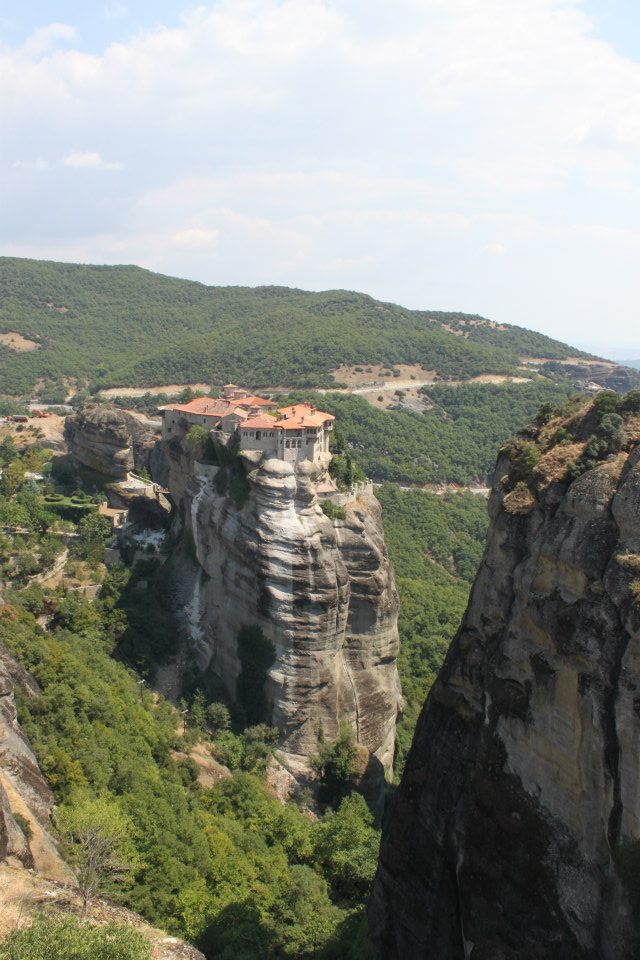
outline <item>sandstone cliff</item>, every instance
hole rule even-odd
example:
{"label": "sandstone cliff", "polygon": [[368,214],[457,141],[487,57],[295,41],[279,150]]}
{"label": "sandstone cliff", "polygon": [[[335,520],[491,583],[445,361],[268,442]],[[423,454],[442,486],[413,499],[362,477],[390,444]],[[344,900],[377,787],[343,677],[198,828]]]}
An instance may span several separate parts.
{"label": "sandstone cliff", "polygon": [[[398,597],[383,538],[380,507],[369,488],[346,502],[344,519],[329,519],[320,507],[316,485],[326,477],[326,466],[305,461],[296,467],[279,460],[244,459],[244,473],[234,481],[245,487],[241,506],[214,467],[192,466],[184,451],[174,442],[154,452],[154,477],[170,487],[192,534],[199,569],[189,596],[188,613],[199,667],[220,677],[232,697],[242,700],[242,689],[249,697],[250,719],[257,720],[255,699],[264,696],[263,718],[280,729],[282,758],[292,772],[304,771],[309,757],[317,752],[319,728],[328,740],[336,739],[341,721],[349,721],[369,755],[368,779],[371,791],[379,797],[383,771],[392,771],[396,719],[401,699],[396,665]],[[265,657],[263,691],[253,678],[250,692],[245,683],[258,658]]]}
{"label": "sandstone cliff", "polygon": [[403,778],[383,832],[379,867],[368,914],[377,957],[440,960],[536,960],[630,960],[638,955],[624,868],[637,861],[640,821],[640,394],[621,404],[606,396],[574,415],[535,426],[500,454],[490,504],[491,525],[487,546],[465,618],[419,720]]}
{"label": "sandstone cliff", "polygon": [[88,404],[75,414],[66,419],[64,434],[70,452],[79,463],[105,475],[124,480],[129,471],[143,468],[148,469],[150,453],[155,442],[154,428],[142,418],[110,405]]}
{"label": "sandstone cliff", "polygon": [[34,680],[0,643],[0,861],[6,860],[39,870],[55,879],[68,881],[72,876],[59,857],[48,831],[50,814],[53,806],[53,796],[39,768],[29,743],[18,724],[14,690],[18,686],[26,696],[38,696],[39,690]]}

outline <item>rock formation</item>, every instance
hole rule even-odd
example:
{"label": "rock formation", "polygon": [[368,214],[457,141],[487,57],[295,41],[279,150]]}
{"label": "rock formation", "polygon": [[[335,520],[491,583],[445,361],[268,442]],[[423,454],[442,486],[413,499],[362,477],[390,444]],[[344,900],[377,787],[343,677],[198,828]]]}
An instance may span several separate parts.
{"label": "rock formation", "polygon": [[626,878],[629,864],[638,863],[640,814],[640,394],[611,416],[612,404],[596,403],[572,416],[535,427],[500,453],[490,504],[491,525],[486,550],[465,618],[421,715],[401,783],[383,832],[379,866],[368,913],[376,955],[387,960],[485,960],[630,960],[638,955]]}
{"label": "rock formation", "polygon": [[154,427],[147,421],[121,409],[108,405],[88,404],[77,413],[67,418],[65,424],[65,436],[70,452],[77,462],[100,473],[119,479],[124,479],[129,471],[143,468],[148,469],[150,453],[155,442]]}
{"label": "rock formation", "polygon": [[[154,452],[154,477],[171,488],[193,537],[199,572],[189,598],[188,612],[199,667],[221,677],[231,697],[242,699],[241,689],[255,659],[265,656],[263,692],[254,685],[252,696],[264,696],[263,718],[281,730],[281,757],[292,772],[306,770],[308,758],[317,752],[319,728],[328,741],[337,738],[340,721],[349,721],[370,758],[366,778],[379,799],[383,771],[391,772],[400,692],[396,666],[398,597],[384,542],[379,504],[369,487],[352,496],[344,496],[344,519],[330,519],[321,509],[316,486],[326,477],[327,463],[304,461],[296,467],[281,460],[243,457],[245,472],[222,482],[217,467],[191,466],[183,449],[173,442],[164,445],[164,469],[157,474],[161,450]],[[234,502],[234,482],[243,490],[244,504]]]}
{"label": "rock formation", "polygon": [[[12,860],[30,868],[40,867],[57,879],[70,879],[71,875],[58,856],[53,841],[48,833],[50,813],[53,806],[53,796],[40,770],[30,745],[18,724],[14,688],[19,687],[26,696],[37,696],[40,690],[31,676],[24,670],[0,643],[0,860]],[[22,827],[28,823],[33,843],[29,842]]]}

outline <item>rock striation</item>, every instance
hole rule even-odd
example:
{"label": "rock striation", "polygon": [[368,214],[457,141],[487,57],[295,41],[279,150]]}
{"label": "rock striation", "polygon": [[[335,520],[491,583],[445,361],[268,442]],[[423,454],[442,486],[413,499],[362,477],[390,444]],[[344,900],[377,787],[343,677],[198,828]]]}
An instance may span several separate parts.
{"label": "rock striation", "polygon": [[[188,614],[199,667],[221,678],[230,696],[242,700],[241,690],[255,654],[249,651],[244,659],[243,644],[262,637],[270,651],[264,669],[264,719],[280,729],[281,759],[293,774],[307,770],[308,758],[317,752],[319,729],[327,740],[336,739],[342,720],[351,724],[367,756],[364,780],[379,800],[383,773],[392,771],[396,718],[402,702],[396,664],[398,600],[394,575],[385,546],[379,505],[369,486],[346,498],[340,518],[330,519],[321,508],[317,488],[326,477],[329,457],[322,463],[304,461],[296,466],[280,460],[243,457],[244,471],[225,487],[217,467],[191,464],[175,442],[163,445],[165,466],[157,475],[180,503],[186,527],[192,534],[198,573],[189,595]],[[232,486],[244,483],[244,502],[238,506]],[[154,455],[154,479],[161,458],[157,449]]]}
{"label": "rock striation", "polygon": [[123,480],[131,470],[144,468],[148,469],[149,457],[155,441],[155,429],[150,423],[116,407],[109,405],[88,404],[76,413],[66,419],[64,434],[70,452],[76,461],[100,473]]}
{"label": "rock striation", "polygon": [[[2,644],[0,644],[0,861],[7,860],[18,862],[29,868],[52,868],[52,877],[66,880],[71,876],[58,857],[53,841],[48,833],[50,815],[53,805],[52,793],[41,772],[30,745],[19,726],[14,691],[17,686],[28,697],[38,696],[40,691],[32,677],[23,669]],[[25,833],[24,824],[28,824],[30,839]]]}
{"label": "rock striation", "polygon": [[598,414],[597,403],[573,416],[533,428],[500,454],[490,501],[491,526],[485,553],[463,623],[422,712],[400,786],[383,831],[379,866],[368,911],[376,957],[388,959],[484,960],[627,960],[639,956],[624,865],[637,862],[640,828],[640,415],[627,415],[613,452],[596,463],[584,459],[593,435],[601,437],[620,425]]}

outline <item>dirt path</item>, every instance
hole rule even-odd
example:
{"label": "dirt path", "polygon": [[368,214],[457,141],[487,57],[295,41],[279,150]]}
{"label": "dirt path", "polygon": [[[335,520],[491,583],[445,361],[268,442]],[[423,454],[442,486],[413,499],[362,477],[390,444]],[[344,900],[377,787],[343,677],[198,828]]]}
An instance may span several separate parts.
{"label": "dirt path", "polygon": [[184,390],[188,388],[201,393],[208,393],[211,388],[211,384],[199,383],[193,384],[180,384],[158,385],[147,387],[117,387],[100,390],[98,395],[103,398],[118,397],[141,397],[148,393],[152,395],[160,394],[175,395],[179,394]]}

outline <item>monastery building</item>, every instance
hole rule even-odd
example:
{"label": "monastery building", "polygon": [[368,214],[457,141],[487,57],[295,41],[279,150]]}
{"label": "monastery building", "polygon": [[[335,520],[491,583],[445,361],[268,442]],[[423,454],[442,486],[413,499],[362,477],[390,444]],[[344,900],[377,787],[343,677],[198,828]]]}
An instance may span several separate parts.
{"label": "monastery building", "polygon": [[209,429],[215,442],[227,444],[234,439],[239,440],[240,449],[262,451],[280,459],[292,462],[303,460],[317,460],[329,452],[329,435],[333,428],[334,416],[305,403],[279,408],[270,400],[255,396],[234,384],[224,386],[223,398],[198,397],[186,404],[170,405],[159,408],[163,418],[163,439],[184,436],[193,424]]}

